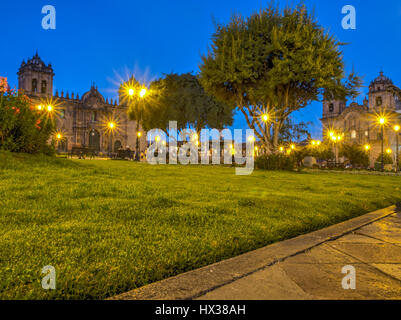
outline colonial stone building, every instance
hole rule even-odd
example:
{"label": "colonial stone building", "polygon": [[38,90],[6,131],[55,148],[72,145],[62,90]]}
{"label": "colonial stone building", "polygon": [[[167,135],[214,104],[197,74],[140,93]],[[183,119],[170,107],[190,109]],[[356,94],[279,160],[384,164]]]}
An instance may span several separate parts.
{"label": "colonial stone building", "polygon": [[[349,143],[354,143],[362,145],[368,145],[370,154],[371,166],[373,166],[375,161],[381,153],[381,127],[378,121],[378,117],[385,115],[386,121],[384,128],[384,150],[390,150],[395,164],[396,146],[396,132],[392,129],[395,124],[401,124],[401,102],[395,92],[400,89],[394,85],[392,81],[381,72],[379,76],[370,83],[368,97],[365,98],[362,105],[354,102],[347,106],[347,101],[323,101],[323,116],[321,120],[323,125],[323,136],[328,140],[327,132],[332,130],[344,136],[342,141]],[[401,136],[399,141],[401,144]]]}
{"label": "colonial stone building", "polygon": [[[59,142],[59,151],[69,152],[73,147],[88,147],[99,153],[106,153],[118,150],[120,147],[135,150],[137,137],[136,126],[136,122],[129,120],[127,116],[127,107],[118,104],[117,100],[109,99],[105,99],[96,86],[92,84],[90,90],[79,97],[79,94],[59,92],[57,90],[53,95],[53,79],[55,75],[51,64],[46,65],[37,54],[33,58],[22,62],[18,72],[19,90],[22,91],[38,105],[44,104],[45,109],[47,104],[51,104],[54,108],[54,114],[57,130],[62,133],[62,138]],[[146,134],[142,134],[140,141],[140,151],[144,151],[146,144]],[[116,124],[113,131],[108,130],[107,123],[112,122]]]}

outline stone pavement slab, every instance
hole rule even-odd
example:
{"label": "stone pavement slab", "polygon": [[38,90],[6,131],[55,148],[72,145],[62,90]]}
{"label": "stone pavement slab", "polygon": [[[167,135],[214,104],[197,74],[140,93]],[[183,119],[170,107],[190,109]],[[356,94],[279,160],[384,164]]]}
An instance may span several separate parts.
{"label": "stone pavement slab", "polygon": [[[393,206],[312,233],[278,243],[196,270],[179,275],[117,296],[111,299],[146,299],[165,300],[182,299],[223,300],[325,299],[401,299],[401,236],[401,215],[398,207]],[[345,290],[342,286],[343,275],[342,268],[348,265],[354,266],[356,273],[356,290]]]}

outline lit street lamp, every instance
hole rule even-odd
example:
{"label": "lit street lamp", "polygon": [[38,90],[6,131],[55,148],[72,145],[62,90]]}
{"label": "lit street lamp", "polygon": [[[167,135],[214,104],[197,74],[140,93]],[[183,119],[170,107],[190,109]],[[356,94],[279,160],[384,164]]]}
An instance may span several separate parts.
{"label": "lit street lamp", "polygon": [[137,132],[136,147],[136,153],[135,160],[138,161],[140,160],[139,153],[139,140],[142,135],[142,133],[141,132]]}
{"label": "lit street lamp", "polygon": [[108,126],[109,132],[109,157],[113,156],[112,155],[112,147],[113,133],[116,127],[116,124],[113,122],[109,122],[107,126]]}
{"label": "lit street lamp", "polygon": [[396,133],[396,173],[398,173],[399,169],[399,132],[401,128],[400,125],[395,125],[394,128],[393,128]]}
{"label": "lit street lamp", "polygon": [[329,134],[333,143],[334,143],[335,149],[335,167],[337,167],[338,159],[337,143],[338,143],[342,140],[342,136],[340,135],[336,136],[336,135],[332,130]]}
{"label": "lit street lamp", "polygon": [[386,118],[384,117],[379,117],[378,120],[378,122],[381,128],[381,171],[384,172],[384,126],[386,123]]}

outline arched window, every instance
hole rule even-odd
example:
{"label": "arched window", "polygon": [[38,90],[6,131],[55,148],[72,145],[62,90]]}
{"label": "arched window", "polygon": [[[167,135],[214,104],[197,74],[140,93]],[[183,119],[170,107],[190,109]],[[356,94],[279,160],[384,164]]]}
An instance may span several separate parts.
{"label": "arched window", "polygon": [[353,130],[351,132],[351,138],[354,139],[356,138],[356,132],[357,131]]}
{"label": "arched window", "polygon": [[37,79],[32,79],[32,92],[37,92]]}
{"label": "arched window", "polygon": [[47,83],[44,79],[41,84],[41,93],[43,93],[43,94],[47,92]]}
{"label": "arched window", "polygon": [[376,98],[376,106],[381,106],[382,104],[382,97],[380,96]]}
{"label": "arched window", "polygon": [[331,103],[329,105],[329,112],[334,112],[334,105],[335,104]]}

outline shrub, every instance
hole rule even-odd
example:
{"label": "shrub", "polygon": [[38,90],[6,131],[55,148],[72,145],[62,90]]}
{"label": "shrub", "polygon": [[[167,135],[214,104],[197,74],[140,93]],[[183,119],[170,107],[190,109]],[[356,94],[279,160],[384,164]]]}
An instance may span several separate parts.
{"label": "shrub", "polygon": [[340,148],[339,155],[340,157],[344,157],[348,159],[351,165],[354,166],[368,167],[370,162],[368,153],[364,150],[363,146],[355,144],[343,144]]}
{"label": "shrub", "polygon": [[329,161],[334,159],[335,157],[335,155],[333,151],[332,152],[332,148],[329,144],[325,144],[323,143],[319,146],[313,147],[309,146],[307,149],[308,151],[308,155],[313,157],[317,159],[320,159],[325,161]]}
{"label": "shrub", "polygon": [[278,154],[262,155],[260,156],[255,159],[255,166],[257,169],[268,170],[289,170],[291,171],[295,169],[296,165],[296,159],[293,157],[285,155],[286,154],[276,153]]}
{"label": "shrub", "polygon": [[[384,153],[383,155],[384,165],[393,164],[393,160],[391,155],[387,153]],[[377,163],[381,164],[382,160],[382,153],[380,153],[380,154],[376,160]]]}
{"label": "shrub", "polygon": [[27,96],[18,94],[9,89],[7,84],[5,78],[1,78],[0,85],[0,149],[7,150],[12,152],[37,153],[54,154],[54,146],[47,144],[54,129],[54,124],[52,119],[45,114],[36,110],[31,101]]}

